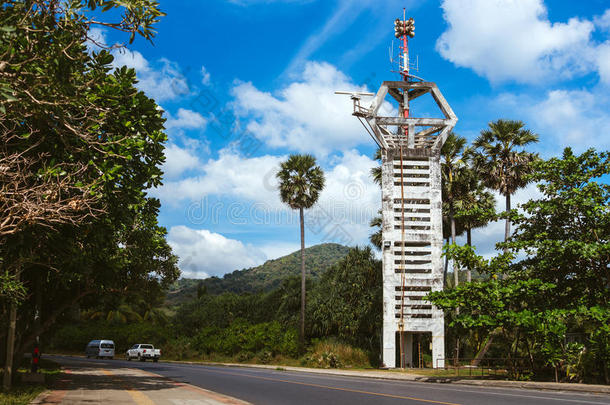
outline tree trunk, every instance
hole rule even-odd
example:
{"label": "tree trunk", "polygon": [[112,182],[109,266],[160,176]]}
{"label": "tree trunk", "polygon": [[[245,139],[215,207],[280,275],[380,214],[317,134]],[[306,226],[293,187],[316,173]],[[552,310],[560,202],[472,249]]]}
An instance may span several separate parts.
{"label": "tree trunk", "polygon": [[[451,233],[451,241],[455,246],[456,240],[456,226],[455,221],[452,210],[450,210]],[[459,283],[459,276],[458,271],[455,260],[454,258],[452,261],[453,266],[454,278],[454,287],[457,287]]]}
{"label": "tree trunk", "polygon": [[50,327],[54,325],[56,318],[69,308],[75,305],[84,297],[96,291],[94,290],[86,290],[77,294],[69,301],[58,307],[45,318],[45,321],[40,323],[38,328],[32,330],[30,334],[25,336],[21,341],[18,351],[23,353],[36,341],[36,337],[44,333],[50,329]]}
{"label": "tree trunk", "polygon": [[[444,270],[443,279],[443,287],[444,289],[447,284],[448,265],[448,257],[446,254],[445,256]],[[449,245],[450,239],[449,241],[449,236],[446,240],[446,244]]]}
{"label": "tree trunk", "polygon": [[559,382],[559,378],[558,367],[557,365],[554,365],[555,377],[555,382],[557,383]]}
{"label": "tree trunk", "polygon": [[6,390],[10,390],[12,383],[13,359],[14,355],[16,326],[17,308],[17,304],[11,302],[9,312],[9,324],[7,336],[6,356],[3,380],[3,388]]}
{"label": "tree trunk", "polygon": [[491,346],[493,342],[495,335],[496,335],[502,330],[499,328],[494,329],[489,335],[485,344],[481,350],[476,354],[475,358],[472,363],[473,366],[478,366],[485,355]]}
{"label": "tree trunk", "polygon": [[305,336],[305,312],[306,284],[305,261],[305,252],[304,229],[304,210],[301,206],[300,211],[300,225],[301,247],[301,308],[300,339],[301,349],[304,348]]}
{"label": "tree trunk", "polygon": [[[455,220],[452,209],[450,209],[451,234],[451,240],[453,245],[457,244],[456,243],[456,227]],[[453,259],[452,262],[453,266],[454,280],[454,288],[459,285],[459,274],[455,259]],[[456,367],[459,367],[459,356],[460,340],[459,335],[456,340],[455,353],[455,363]],[[456,315],[459,315],[459,306],[456,309]]]}
{"label": "tree trunk", "polygon": [[[510,236],[510,229],[511,223],[509,218],[506,218],[505,227],[505,237],[504,241],[506,242]],[[506,212],[510,211],[511,209],[511,198],[510,194],[506,194]],[[507,249],[507,248],[503,249],[506,253]]]}
{"label": "tree trunk", "polygon": [[[469,227],[468,226],[466,230],[467,234],[467,245],[470,246],[471,246],[471,228]],[[467,271],[467,282],[469,282],[469,284],[472,280],[472,277],[470,268],[468,268]]]}

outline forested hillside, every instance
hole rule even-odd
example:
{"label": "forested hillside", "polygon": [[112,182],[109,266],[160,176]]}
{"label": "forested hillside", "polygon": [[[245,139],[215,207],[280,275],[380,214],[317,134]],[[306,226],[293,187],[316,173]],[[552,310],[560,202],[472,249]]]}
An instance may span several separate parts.
{"label": "forested hillside", "polygon": [[[288,255],[268,261],[257,267],[239,270],[226,274],[223,278],[213,277],[203,280],[182,278],[169,289],[166,302],[170,307],[197,297],[198,290],[214,295],[226,292],[240,293],[251,292],[268,292],[278,287],[284,279],[300,274],[300,251],[296,251]],[[306,248],[306,265],[308,276],[316,280],[330,267],[345,257],[349,251],[348,247],[333,243],[326,243]]]}

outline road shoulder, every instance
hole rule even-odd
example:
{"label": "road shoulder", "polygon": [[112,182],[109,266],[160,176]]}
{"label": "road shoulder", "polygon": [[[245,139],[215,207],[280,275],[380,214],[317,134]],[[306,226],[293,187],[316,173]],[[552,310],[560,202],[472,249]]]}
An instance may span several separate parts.
{"label": "road shoulder", "polygon": [[55,387],[42,393],[30,403],[34,405],[67,404],[74,405],[78,404],[101,403],[148,405],[173,405],[177,403],[200,403],[208,405],[248,405],[249,403],[241,400],[194,386],[190,384],[175,381],[157,374],[139,369],[125,368],[112,368],[104,369],[83,366],[79,367],[71,366],[64,369],[64,375],[58,381]]}

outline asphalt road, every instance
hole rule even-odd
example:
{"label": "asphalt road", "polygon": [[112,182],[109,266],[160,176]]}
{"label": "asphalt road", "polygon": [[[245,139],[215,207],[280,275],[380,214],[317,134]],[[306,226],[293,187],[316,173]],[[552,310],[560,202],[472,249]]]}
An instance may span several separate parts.
{"label": "asphalt road", "polygon": [[610,405],[610,400],[608,396],[520,389],[512,389],[418,382],[382,380],[376,379],[313,374],[309,373],[264,369],[182,364],[161,362],[157,363],[119,360],[99,360],[59,356],[46,356],[70,368],[87,367],[120,367],[135,368],[158,374],[178,382],[182,382],[257,404],[309,404],[444,404],[477,405],[500,404],[522,405],[537,404],[562,405],[581,404]]}

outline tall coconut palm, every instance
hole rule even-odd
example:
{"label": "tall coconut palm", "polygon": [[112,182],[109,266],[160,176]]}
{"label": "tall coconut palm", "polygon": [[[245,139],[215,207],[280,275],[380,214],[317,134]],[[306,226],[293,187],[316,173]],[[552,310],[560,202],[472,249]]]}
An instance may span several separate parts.
{"label": "tall coconut palm", "polygon": [[[451,230],[451,243],[455,244],[457,234],[455,212],[456,208],[456,204],[461,198],[461,188],[459,184],[467,169],[467,162],[464,153],[466,143],[466,139],[451,132],[448,136],[441,150],[441,170],[443,193],[443,204],[444,208],[447,213]],[[459,285],[458,273],[454,260],[454,286]]]}
{"label": "tall coconut palm", "polygon": [[[489,128],[482,131],[475,141],[474,163],[477,170],[482,178],[485,185],[490,188],[497,191],[505,197],[507,213],[511,208],[511,196],[519,189],[525,187],[528,183],[527,176],[532,170],[532,163],[538,159],[538,155],[523,150],[524,147],[538,141],[538,135],[527,129],[522,121],[500,119],[488,124]],[[510,236],[510,220],[507,216],[505,226],[505,243]]]}
{"label": "tall coconut palm", "polygon": [[304,209],[310,208],[317,202],[320,193],[324,187],[325,179],[324,174],[320,167],[316,165],[316,161],[314,157],[308,154],[300,155],[290,155],[287,161],[281,163],[280,170],[277,175],[281,200],[291,208],[299,210],[300,220],[301,254],[301,310],[300,341],[302,346],[304,342],[305,330],[305,295],[306,291],[305,276],[305,251],[304,228]]}
{"label": "tall coconut palm", "polygon": [[[528,184],[527,175],[532,172],[532,163],[538,159],[538,155],[525,151],[524,147],[538,141],[538,135],[527,129],[522,121],[500,119],[488,124],[489,128],[482,131],[474,143],[473,164],[485,186],[498,192],[505,197],[505,208],[507,212],[511,210],[511,196],[519,189],[524,187]],[[477,366],[491,346],[494,338],[499,332],[499,327],[491,333],[483,347],[475,357],[473,364]],[[507,216],[505,224],[505,234],[504,241],[506,242],[510,236],[510,220]],[[504,251],[508,251],[505,246]]]}

